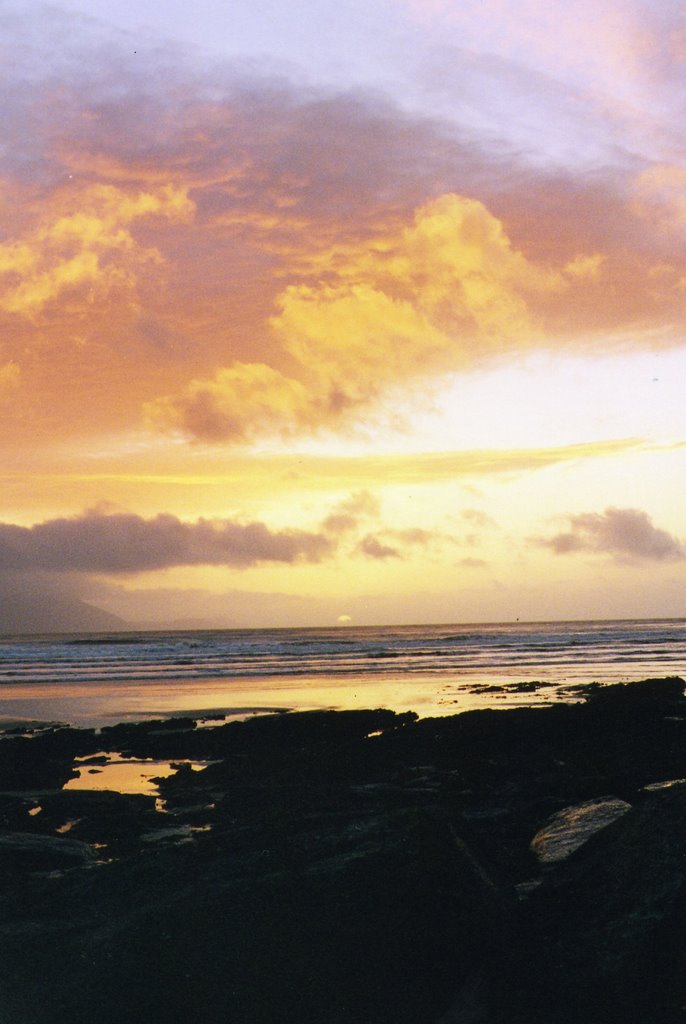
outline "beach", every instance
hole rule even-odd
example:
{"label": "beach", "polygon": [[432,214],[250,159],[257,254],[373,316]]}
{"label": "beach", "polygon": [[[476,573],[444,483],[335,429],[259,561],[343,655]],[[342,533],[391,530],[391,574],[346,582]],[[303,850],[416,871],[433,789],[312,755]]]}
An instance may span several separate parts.
{"label": "beach", "polygon": [[346,710],[374,707],[416,712],[420,717],[447,715],[470,709],[537,705],[577,699],[577,688],[595,681],[604,684],[686,672],[686,620],[630,620],[620,621],[479,624],[252,630],[139,631],[5,638],[0,640],[0,721],[39,720],[89,726],[183,714],[225,714],[228,719],[273,710]]}

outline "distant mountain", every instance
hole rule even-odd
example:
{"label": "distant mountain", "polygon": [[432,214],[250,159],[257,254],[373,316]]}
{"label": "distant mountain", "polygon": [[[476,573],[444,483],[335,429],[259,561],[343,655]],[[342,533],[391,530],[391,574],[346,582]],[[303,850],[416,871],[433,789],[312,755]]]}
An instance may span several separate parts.
{"label": "distant mountain", "polygon": [[119,617],[80,600],[61,594],[14,592],[0,593],[0,634],[28,633],[33,634],[60,632],[97,632],[114,631],[129,628],[129,624]]}

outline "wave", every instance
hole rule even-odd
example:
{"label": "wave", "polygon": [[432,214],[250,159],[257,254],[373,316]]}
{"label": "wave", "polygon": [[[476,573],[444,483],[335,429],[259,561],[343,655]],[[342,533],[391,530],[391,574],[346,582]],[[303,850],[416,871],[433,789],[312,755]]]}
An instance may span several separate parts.
{"label": "wave", "polygon": [[0,641],[0,685],[37,682],[87,683],[214,679],[341,675],[380,676],[387,674],[445,674],[447,678],[525,673],[561,682],[584,671],[599,674],[604,665],[615,674],[618,667],[679,674],[686,669],[686,621],[650,621],[616,623],[490,624],[479,626],[416,626],[325,629],[227,630],[81,635]]}

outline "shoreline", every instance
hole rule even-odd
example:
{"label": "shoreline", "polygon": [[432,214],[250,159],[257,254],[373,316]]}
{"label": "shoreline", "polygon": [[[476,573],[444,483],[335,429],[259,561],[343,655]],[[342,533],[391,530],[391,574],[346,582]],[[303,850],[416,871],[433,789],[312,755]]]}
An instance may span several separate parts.
{"label": "shoreline", "polygon": [[452,714],[467,709],[577,700],[576,688],[598,680],[608,685],[633,679],[682,674],[686,669],[686,622],[600,622],[547,625],[397,627],[382,629],[348,627],[310,630],[179,631],[172,635],[135,634],[131,643],[114,642],[111,634],[54,638],[44,643],[0,643],[0,718],[60,721],[82,726],[106,726],[118,721],[237,709],[357,709],[381,706],[400,712],[412,709],[422,717]]}
{"label": "shoreline", "polygon": [[344,675],[290,675],[243,679],[193,678],[136,684],[125,681],[71,685],[60,683],[0,683],[0,734],[14,723],[55,724],[73,728],[107,728],[115,724],[178,717],[212,720],[225,715],[226,722],[258,714],[291,712],[364,710],[370,707],[382,707],[400,714],[411,710],[420,717],[448,717],[470,711],[546,706],[580,701],[590,687],[620,685],[633,681],[630,671],[623,670],[611,681],[598,684],[595,673],[587,672],[585,680],[552,681],[501,675],[492,672],[448,678],[440,674],[390,672],[373,676],[356,673]]}

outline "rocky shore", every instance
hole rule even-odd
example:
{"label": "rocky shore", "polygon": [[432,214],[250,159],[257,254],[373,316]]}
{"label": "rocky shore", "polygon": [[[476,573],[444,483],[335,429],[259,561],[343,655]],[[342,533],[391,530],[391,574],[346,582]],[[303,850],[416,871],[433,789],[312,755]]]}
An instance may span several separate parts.
{"label": "rocky shore", "polygon": [[[424,719],[381,711],[287,713],[201,729],[192,718],[118,726],[100,731],[59,727],[7,733],[0,741],[0,1020],[5,1024],[175,1024],[601,1024],[675,1024],[686,1021],[686,712],[683,679],[660,679],[587,690],[578,704],[465,713],[448,718]],[[64,789],[80,756],[97,772],[103,750],[133,758],[209,762],[200,772],[185,764],[159,783],[159,797]]]}

